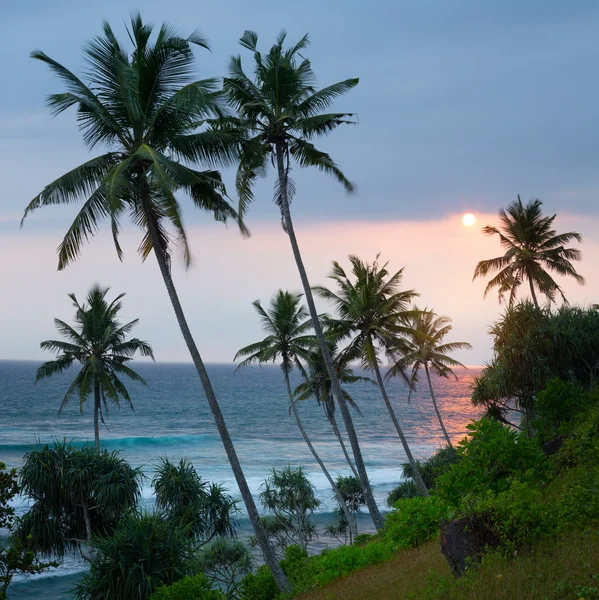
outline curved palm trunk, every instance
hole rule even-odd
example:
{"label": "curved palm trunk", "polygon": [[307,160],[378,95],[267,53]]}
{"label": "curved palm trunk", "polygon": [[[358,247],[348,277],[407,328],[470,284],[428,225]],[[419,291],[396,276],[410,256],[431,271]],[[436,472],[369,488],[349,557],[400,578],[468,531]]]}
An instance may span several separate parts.
{"label": "curved palm trunk", "polygon": [[339,442],[345,457],[352,471],[355,478],[359,481],[359,476],[357,471],[350,457],[345,444],[338,427],[336,421],[334,414],[330,414],[330,422],[334,432]]}
{"label": "curved palm trunk", "polygon": [[537,299],[536,294],[534,290],[533,280],[529,278],[529,282],[531,294],[535,307],[538,309],[540,308]]}
{"label": "curved palm trunk", "polygon": [[100,450],[99,423],[99,414],[101,398],[100,389],[100,385],[96,377],[94,377],[94,417],[93,415],[94,425],[95,447],[96,451]]}
{"label": "curved palm trunk", "polygon": [[259,514],[246,480],[207,372],[188,325],[171,276],[170,269],[160,245],[160,241],[150,219],[148,227],[156,258],[170,299],[183,336],[200,379],[226,453],[232,469],[256,536],[257,541],[262,551],[265,562],[269,567],[278,586],[282,592],[290,592],[292,587],[280,564],[261,524]]}
{"label": "curved palm trunk", "polygon": [[419,469],[410,449],[404,434],[401,428],[387,394],[381,374],[378,362],[375,362],[374,369],[379,387],[384,401],[396,430],[401,441],[402,445],[412,469],[416,483],[423,496],[428,497],[429,493],[423,480]]}
{"label": "curved palm trunk", "polygon": [[453,449],[452,443],[445,426],[439,409],[437,404],[427,363],[425,362],[424,364],[429,386],[431,396],[434,407],[441,427],[444,435],[446,439],[448,446]]}
{"label": "curved palm trunk", "polygon": [[284,225],[289,238],[301,281],[312,322],[327,371],[331,381],[333,394],[340,408],[352,449],[361,484],[365,497],[368,509],[376,529],[383,529],[384,521],[376,504],[368,478],[357,436],[351,420],[347,403],[343,395],[337,375],[317,313],[312,292],[293,227],[290,211],[287,190],[287,176],[285,168],[282,147],[278,143],[276,151],[276,157],[281,198],[281,207]]}
{"label": "curved palm trunk", "polygon": [[334,480],[313,446],[303,426],[291,388],[289,377],[288,373],[285,373],[285,380],[292,410],[301,434],[309,449],[332,488],[334,493],[337,498],[340,507],[344,513],[348,523],[350,539],[351,544],[354,536],[357,535],[356,527],[343,497]]}

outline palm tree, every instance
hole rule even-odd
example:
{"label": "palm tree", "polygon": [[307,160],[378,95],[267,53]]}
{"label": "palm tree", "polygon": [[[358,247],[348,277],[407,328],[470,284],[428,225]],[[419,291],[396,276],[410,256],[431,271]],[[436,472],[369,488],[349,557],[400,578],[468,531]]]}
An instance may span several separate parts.
{"label": "palm tree", "polygon": [[[310,353],[307,358],[308,371],[303,373],[304,381],[295,388],[294,395],[296,401],[303,401],[314,397],[323,408],[326,416],[339,442],[345,457],[355,477],[359,481],[358,473],[350,457],[337,423],[335,414],[336,407],[332,392],[331,380],[328,374],[322,355],[319,350]],[[338,379],[342,384],[349,384],[361,381],[376,383],[367,377],[355,376],[334,342],[329,342],[330,351],[335,367]],[[343,387],[343,392],[346,402],[359,413],[359,408],[349,393]]]}
{"label": "palm tree", "polygon": [[[46,63],[65,84],[67,92],[49,95],[48,104],[55,114],[74,106],[78,108],[78,123],[88,147],[105,146],[110,150],[88,161],[50,183],[27,207],[24,218],[41,206],[85,201],[59,247],[59,269],[63,269],[78,257],[86,240],[97,232],[100,220],[109,219],[118,257],[123,257],[118,240],[121,220],[127,214],[144,233],[139,248],[142,260],[154,253],[180,328],[196,369],[264,557],[280,589],[289,591],[290,585],[278,562],[260,523],[259,516],[208,375],[184,314],[171,274],[171,254],[175,241],[182,248],[186,266],[191,261],[181,212],[175,193],[182,190],[198,209],[212,211],[216,220],[238,219],[237,213],[226,200],[220,174],[215,168],[234,159],[237,154],[237,139],[229,133],[210,130],[203,126],[209,117],[220,114],[220,96],[215,79],[193,80],[194,57],[192,46],[209,47],[198,31],[183,39],[170,25],[164,24],[154,38],[152,26],[143,23],[140,15],[133,15],[128,32],[134,47],[131,56],[117,40],[109,24],[104,22],[104,35],[94,39],[83,49],[87,65],[87,84],[69,70],[40,51],[31,56]],[[189,165],[199,161],[209,166],[207,170],[196,170]]]}
{"label": "palm tree", "polygon": [[370,370],[374,373],[385,404],[400,439],[409,462],[414,470],[415,478],[421,493],[425,496],[429,495],[409,446],[388,397],[380,369],[380,355],[381,351],[394,360],[400,348],[400,337],[410,332],[407,320],[414,312],[409,310],[410,301],[418,295],[414,290],[401,290],[403,268],[390,277],[385,264],[379,267],[378,258],[371,266],[355,256],[349,256],[355,282],[352,282],[338,262],[334,261],[332,274],[328,276],[336,282],[338,290],[336,293],[323,286],[317,286],[313,289],[319,296],[331,302],[337,311],[338,318],[330,320],[329,324],[334,334],[341,340],[348,340],[348,344],[343,352],[345,361],[360,360],[364,368]]}
{"label": "palm tree", "polygon": [[290,403],[290,410],[293,414],[301,434],[310,451],[332,488],[340,503],[344,502],[343,498],[328,470],[318,454],[304,428],[291,387],[290,374],[295,366],[303,373],[304,368],[300,361],[307,361],[316,342],[315,337],[308,333],[312,328],[312,323],[305,308],[301,302],[302,295],[280,290],[271,300],[269,309],[265,310],[258,299],[252,303],[259,316],[263,327],[268,336],[261,341],[248,345],[237,352],[233,360],[244,359],[237,368],[248,366],[254,363],[274,362],[280,359]]}
{"label": "palm tree", "polygon": [[476,266],[473,278],[484,277],[489,273],[498,272],[488,283],[484,293],[485,297],[494,288],[498,288],[500,303],[505,295],[509,291],[509,306],[513,305],[519,288],[527,279],[533,302],[538,309],[536,290],[545,295],[550,303],[555,301],[556,293],[560,294],[566,304],[567,300],[561,288],[551,276],[550,271],[565,276],[571,276],[580,284],[584,284],[584,278],[577,273],[571,261],[581,261],[581,252],[577,249],[564,247],[572,240],[582,242],[582,236],[574,231],[558,235],[552,227],[556,216],[544,217],[541,210],[542,202],[538,200],[531,200],[525,207],[518,195],[518,200],[499,211],[500,227],[485,226],[482,231],[487,235],[499,235],[501,245],[506,251],[504,255],[493,259],[480,261]]}
{"label": "palm tree", "polygon": [[296,188],[290,176],[292,158],[300,168],[315,167],[338,180],[348,192],[353,191],[353,186],[328,154],[316,148],[311,140],[324,136],[343,124],[353,124],[352,113],[322,113],[337,98],[358,85],[358,79],[348,79],[317,90],[313,86],[315,78],[310,61],[300,54],[309,44],[308,36],[304,36],[295,46],[284,50],[285,32],[281,33],[267,55],[263,56],[257,49],[258,35],[247,30],[239,40],[242,46],[252,52],[255,65],[255,80],[251,79],[243,72],[241,57],[232,57],[229,67],[229,77],[224,79],[224,90],[229,102],[237,110],[237,119],[227,119],[226,132],[232,122],[234,130],[243,132],[245,140],[241,154],[236,180],[240,214],[244,214],[254,197],[253,186],[258,176],[265,174],[270,161],[276,168],[275,203],[281,211],[282,225],[289,238],[316,336],[328,372],[332,382],[333,394],[341,410],[370,514],[377,529],[382,528],[384,523],[373,496],[356,433],[351,422],[351,417],[338,380],[318,315],[291,217],[290,204]]}
{"label": "palm tree", "polygon": [[427,378],[432,401],[441,427],[449,447],[453,447],[441,415],[436,399],[430,375],[430,370],[438,376],[448,378],[451,374],[458,380],[452,368],[466,366],[446,354],[461,349],[469,349],[473,346],[466,342],[459,342],[441,343],[445,337],[452,329],[451,318],[444,316],[439,316],[425,308],[422,312],[414,305],[414,315],[408,319],[410,331],[404,339],[402,357],[389,371],[388,376],[403,373],[406,367],[411,366],[412,370],[411,382],[413,386],[418,380],[418,374],[421,368],[424,368]]}
{"label": "palm tree", "polygon": [[55,360],[43,363],[37,370],[36,383],[55,374],[64,372],[77,362],[82,366],[67,390],[59,408],[59,414],[76,394],[78,395],[81,413],[85,402],[93,393],[94,401],[94,433],[96,450],[100,450],[99,421],[105,422],[103,410],[108,411],[108,400],[118,407],[122,398],[133,409],[131,398],[120,376],[125,376],[131,380],[145,385],[146,381],[137,373],[127,365],[138,350],[142,356],[154,358],[151,346],[138,338],[127,339],[127,335],[138,322],[138,318],[123,325],[116,318],[122,307],[121,300],[125,294],[118,295],[110,304],[106,298],[109,288],[103,289],[96,285],[91,288],[87,295],[86,303],[80,304],[73,293],[68,295],[76,309],[73,327],[60,319],[54,319],[56,327],[66,340],[48,340],[41,343],[41,348],[58,354]]}

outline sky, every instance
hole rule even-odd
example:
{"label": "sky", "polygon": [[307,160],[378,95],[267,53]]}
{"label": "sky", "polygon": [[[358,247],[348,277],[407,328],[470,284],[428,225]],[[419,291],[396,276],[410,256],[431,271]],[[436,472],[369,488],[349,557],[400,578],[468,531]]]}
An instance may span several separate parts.
{"label": "sky", "polygon": [[[92,156],[82,144],[72,111],[52,119],[44,105],[46,94],[63,90],[44,65],[29,58],[32,49],[40,49],[77,72],[81,66],[81,45],[99,32],[104,18],[122,35],[130,9],[140,9],[145,20],[159,24],[167,19],[185,33],[200,28],[211,43],[212,51],[197,51],[199,78],[225,75],[228,58],[241,50],[236,41],[245,28],[256,30],[265,49],[284,28],[292,42],[308,31],[313,42],[308,53],[321,86],[350,77],[360,77],[360,85],[335,105],[336,110],[355,112],[360,124],[340,130],[321,143],[356,185],[358,191],[350,196],[319,172],[295,172],[297,193],[292,207],[312,283],[325,283],[332,259],[346,264],[350,252],[372,261],[378,252],[391,269],[405,268],[405,285],[422,293],[418,302],[454,319],[454,340],[471,342],[475,348],[455,355],[466,364],[481,364],[490,358],[489,326],[503,311],[494,294],[483,300],[484,281],[471,282],[476,261],[500,254],[497,241],[483,237],[480,226],[495,222],[497,210],[517,198],[540,198],[547,213],[557,213],[556,229],[583,233],[581,273],[588,279],[585,287],[560,280],[571,302],[587,304],[599,301],[599,284],[594,276],[599,266],[599,78],[599,4],[593,1],[518,1],[442,0],[344,1],[285,3],[271,1],[203,3],[188,0],[148,1],[132,6],[113,0],[100,3],[24,1],[0,6],[0,42],[4,92],[0,96],[0,359],[44,359],[38,342],[54,336],[53,317],[69,318],[72,312],[67,292],[83,295],[93,282],[111,287],[114,293],[126,292],[124,316],[141,319],[136,333],[154,344],[158,360],[183,361],[188,358],[154,261],[141,264],[135,252],[140,234],[133,228],[124,230],[125,262],[120,264],[104,232],[91,242],[78,263],[57,274],[55,251],[77,208],[49,208],[36,212],[21,231],[18,224],[25,206],[48,182]],[[279,288],[299,291],[300,285],[289,246],[272,201],[272,178],[260,183],[247,222],[253,234],[249,240],[187,207],[185,214],[195,260],[188,272],[178,263],[173,272],[192,328],[206,361],[230,361],[238,348],[258,339],[261,333],[250,303],[258,297],[265,303]],[[466,229],[459,220],[466,211],[477,215],[477,225]],[[223,172],[232,196],[232,171]]]}

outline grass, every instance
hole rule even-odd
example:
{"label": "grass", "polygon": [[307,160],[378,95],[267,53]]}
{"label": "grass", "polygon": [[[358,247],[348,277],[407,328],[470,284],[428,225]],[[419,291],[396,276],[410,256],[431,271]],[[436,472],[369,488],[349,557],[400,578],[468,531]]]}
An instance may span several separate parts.
{"label": "grass", "polygon": [[543,540],[528,554],[517,556],[510,560],[497,556],[489,556],[483,563],[479,571],[474,571],[458,581],[454,580],[440,551],[438,541],[427,543],[418,548],[400,553],[390,561],[383,564],[369,567],[335,581],[329,585],[301,596],[301,600],[479,600],[599,600],[599,529],[594,527],[581,532],[572,532],[555,540]]}

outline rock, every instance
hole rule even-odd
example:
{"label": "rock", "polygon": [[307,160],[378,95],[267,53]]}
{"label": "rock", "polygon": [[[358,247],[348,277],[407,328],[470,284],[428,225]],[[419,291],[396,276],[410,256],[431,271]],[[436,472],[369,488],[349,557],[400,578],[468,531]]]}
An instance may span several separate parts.
{"label": "rock", "polygon": [[489,526],[479,519],[464,517],[448,523],[443,521],[440,528],[441,550],[456,578],[464,574],[467,568],[474,564],[478,564],[487,547],[496,548],[499,544],[499,539]]}
{"label": "rock", "polygon": [[546,456],[550,456],[556,454],[560,450],[568,436],[564,435],[560,435],[555,438],[544,444],[542,449]]}

